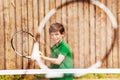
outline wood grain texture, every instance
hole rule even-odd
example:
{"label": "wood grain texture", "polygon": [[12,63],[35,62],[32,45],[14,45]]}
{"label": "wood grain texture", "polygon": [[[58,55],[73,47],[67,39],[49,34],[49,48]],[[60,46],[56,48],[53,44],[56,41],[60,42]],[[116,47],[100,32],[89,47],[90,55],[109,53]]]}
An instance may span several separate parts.
{"label": "wood grain texture", "polygon": [[[16,32],[20,30],[25,30],[29,32],[35,36],[39,27],[40,23],[50,10],[57,7],[58,6],[67,2],[66,5],[68,6],[65,6],[59,9],[47,22],[41,34],[39,42],[40,47],[40,51],[41,51],[45,54],[43,55],[49,56],[51,55],[50,50],[50,45],[51,45],[49,33],[49,27],[52,23],[57,22],[62,23],[64,26],[66,31],[65,38],[66,42],[68,43],[71,48],[73,52],[73,60],[74,68],[86,68],[97,62],[99,60],[104,57],[111,46],[113,38],[113,30],[111,22],[109,18],[103,10],[96,6],[90,3],[89,4],[89,0],[82,0],[74,2],[75,1],[73,0],[1,0],[0,7],[0,36],[2,36],[0,39],[1,48],[0,49],[0,59],[2,62],[0,66],[0,69],[21,69],[25,68],[29,64],[29,60],[21,57],[15,54],[15,53],[12,49],[10,44],[10,40],[13,34]],[[120,66],[120,46],[120,35],[119,37],[120,31],[120,8],[119,10],[120,5],[120,1],[118,0],[98,0],[110,9],[115,17],[118,23],[117,35],[117,39],[115,43],[115,45],[111,51],[109,56],[104,62],[102,65],[102,68],[119,68]],[[19,41],[18,39],[16,44],[17,50],[21,51],[23,53],[27,51],[29,51],[30,52],[26,54],[30,54],[32,52],[33,40],[28,40],[28,44],[19,46],[17,43],[22,44],[23,42],[22,40],[25,39],[21,36],[17,36],[22,39],[20,40]],[[35,68],[39,68],[35,61],[31,61],[32,63],[29,68],[33,69]],[[43,61],[49,66],[51,66],[49,62]],[[68,5],[67,5],[69,1],[73,1],[73,2]]]}

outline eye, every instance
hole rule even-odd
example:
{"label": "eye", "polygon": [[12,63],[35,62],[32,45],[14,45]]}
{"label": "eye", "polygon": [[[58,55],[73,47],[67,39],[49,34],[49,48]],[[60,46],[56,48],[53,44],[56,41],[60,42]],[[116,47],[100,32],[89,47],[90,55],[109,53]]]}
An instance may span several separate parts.
{"label": "eye", "polygon": [[59,32],[55,32],[50,34],[52,36],[57,36],[61,34]]}
{"label": "eye", "polygon": [[60,34],[56,33],[55,36],[56,34],[56,36]]}

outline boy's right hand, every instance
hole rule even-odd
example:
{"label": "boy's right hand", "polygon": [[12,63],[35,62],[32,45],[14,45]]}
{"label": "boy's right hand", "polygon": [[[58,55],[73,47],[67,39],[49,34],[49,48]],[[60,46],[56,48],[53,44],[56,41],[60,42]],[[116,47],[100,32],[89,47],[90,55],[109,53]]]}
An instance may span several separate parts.
{"label": "boy's right hand", "polygon": [[45,56],[44,55],[41,51],[40,52],[39,50],[40,56],[43,60]]}

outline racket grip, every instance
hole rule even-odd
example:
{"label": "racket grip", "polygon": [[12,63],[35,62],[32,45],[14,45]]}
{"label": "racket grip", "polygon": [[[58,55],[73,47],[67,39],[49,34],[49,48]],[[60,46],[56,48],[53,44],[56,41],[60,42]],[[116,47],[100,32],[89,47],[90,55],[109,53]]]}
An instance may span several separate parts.
{"label": "racket grip", "polygon": [[36,59],[37,63],[41,69],[48,69],[48,67],[42,62],[41,58],[37,58],[39,59]]}

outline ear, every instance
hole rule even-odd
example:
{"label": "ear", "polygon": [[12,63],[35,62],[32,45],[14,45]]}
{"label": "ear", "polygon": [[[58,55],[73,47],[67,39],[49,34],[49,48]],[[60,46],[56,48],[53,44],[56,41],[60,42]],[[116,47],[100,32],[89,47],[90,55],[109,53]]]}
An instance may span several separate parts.
{"label": "ear", "polygon": [[65,36],[65,32],[64,32],[61,34],[63,38]]}

